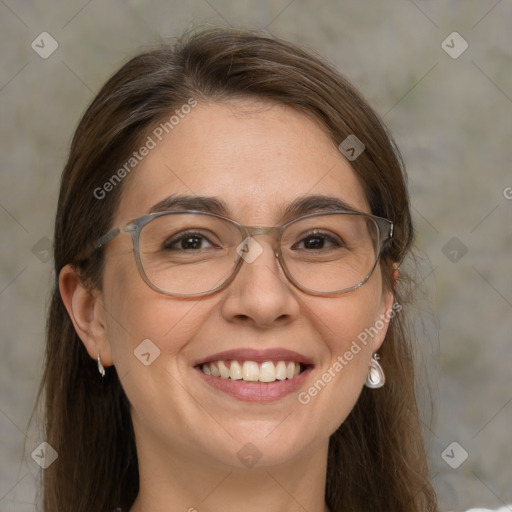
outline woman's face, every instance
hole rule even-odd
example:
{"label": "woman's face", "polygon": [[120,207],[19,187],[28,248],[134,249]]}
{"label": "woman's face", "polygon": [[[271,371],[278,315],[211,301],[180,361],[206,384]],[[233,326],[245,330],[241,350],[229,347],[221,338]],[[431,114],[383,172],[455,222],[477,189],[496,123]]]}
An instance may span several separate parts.
{"label": "woman's face", "polygon": [[[105,363],[114,364],[129,400],[138,444],[154,454],[165,454],[179,460],[226,468],[249,466],[251,455],[260,467],[283,463],[327,448],[328,439],[351,411],[364,385],[371,355],[384,339],[386,326],[364,344],[358,341],[358,335],[374,325],[391,306],[392,294],[383,292],[379,266],[362,288],[334,297],[311,296],[297,289],[286,279],[273,252],[271,238],[263,234],[254,238],[263,250],[251,263],[245,262],[233,282],[222,291],[206,297],[187,299],[171,297],[154,291],[142,280],[136,265],[130,236],[123,234],[107,245],[102,300],[111,354],[102,354]],[[142,160],[126,181],[114,223],[115,227],[149,212],[153,206],[171,196],[203,196],[217,199],[226,205],[225,216],[249,226],[281,226],[285,208],[299,198],[322,195],[342,200],[355,210],[370,213],[368,202],[352,168],[316,123],[288,107],[246,100],[226,103],[200,103]],[[237,360],[309,362],[308,370],[294,379],[265,383],[247,383],[243,380],[224,381],[225,389],[215,385],[222,377],[205,376],[199,363],[212,359]],[[216,353],[236,351],[218,358]],[[308,392],[323,377],[313,392]]]}

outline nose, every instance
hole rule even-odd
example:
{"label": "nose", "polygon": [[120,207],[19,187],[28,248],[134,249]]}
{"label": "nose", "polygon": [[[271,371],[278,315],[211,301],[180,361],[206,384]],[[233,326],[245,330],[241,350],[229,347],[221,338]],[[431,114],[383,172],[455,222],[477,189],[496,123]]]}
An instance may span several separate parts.
{"label": "nose", "polygon": [[285,325],[291,322],[299,316],[300,307],[297,298],[297,292],[291,283],[289,283],[280,266],[268,236],[260,237],[258,241],[253,237],[245,241],[245,245],[241,249],[241,254],[244,261],[238,273],[225,291],[225,298],[222,304],[222,315],[228,321],[260,328]]}

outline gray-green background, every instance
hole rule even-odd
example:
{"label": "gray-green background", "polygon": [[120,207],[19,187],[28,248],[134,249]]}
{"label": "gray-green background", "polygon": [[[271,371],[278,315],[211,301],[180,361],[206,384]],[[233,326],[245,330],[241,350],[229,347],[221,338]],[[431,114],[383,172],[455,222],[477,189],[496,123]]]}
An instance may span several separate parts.
{"label": "gray-green background", "polygon": [[[36,464],[29,455],[44,439],[27,425],[42,369],[45,311],[52,265],[47,258],[61,172],[74,128],[85,108],[106,78],[135,52],[160,37],[175,37],[192,24],[205,23],[262,29],[307,46],[326,57],[364,93],[392,131],[406,159],[419,247],[425,256],[423,294],[417,309],[424,318],[419,355],[421,364],[428,369],[437,414],[427,429],[433,478],[444,510],[462,510],[479,505],[497,507],[512,502],[512,257],[512,141],[512,2],[508,0],[387,0],[263,1],[193,0],[188,2],[132,0],[74,0],[69,2],[0,0],[0,110],[1,114],[0,223],[2,229],[0,287],[1,344],[0,349],[0,511],[34,511]],[[56,51],[44,60],[30,45],[45,30],[59,43]],[[440,456],[453,441],[462,446],[448,451],[452,464],[466,450],[468,459],[454,470]],[[444,50],[459,53],[463,41],[448,35],[457,31],[470,46],[454,59]]]}

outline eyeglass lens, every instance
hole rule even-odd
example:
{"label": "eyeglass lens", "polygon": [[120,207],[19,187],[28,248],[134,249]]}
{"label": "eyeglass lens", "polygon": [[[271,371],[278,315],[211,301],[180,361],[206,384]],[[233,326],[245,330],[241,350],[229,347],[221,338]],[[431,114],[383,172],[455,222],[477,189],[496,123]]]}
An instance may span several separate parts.
{"label": "eyeglass lens", "polygon": [[[235,223],[214,216],[188,213],[156,216],[141,229],[139,240],[140,261],[144,273],[153,286],[169,294],[190,295],[205,293],[218,287],[232,276],[243,254],[240,248],[244,241],[244,235]],[[372,270],[379,253],[379,229],[375,219],[363,215],[347,214],[326,214],[302,218],[287,225],[281,235],[281,252],[286,272],[299,286],[312,291],[323,293],[340,291],[359,285]]]}

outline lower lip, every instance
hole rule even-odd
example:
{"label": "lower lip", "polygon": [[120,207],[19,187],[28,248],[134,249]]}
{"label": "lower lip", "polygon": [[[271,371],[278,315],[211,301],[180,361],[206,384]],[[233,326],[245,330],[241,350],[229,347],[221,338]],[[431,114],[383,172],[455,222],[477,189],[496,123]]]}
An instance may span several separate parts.
{"label": "lower lip", "polygon": [[278,400],[290,394],[298,391],[304,384],[312,370],[312,367],[307,367],[302,373],[292,379],[288,379],[281,381],[277,380],[271,383],[251,382],[247,382],[243,380],[238,380],[226,379],[205,374],[200,368],[194,368],[205,382],[216,389],[229,395],[237,399],[249,402],[269,402]]}

